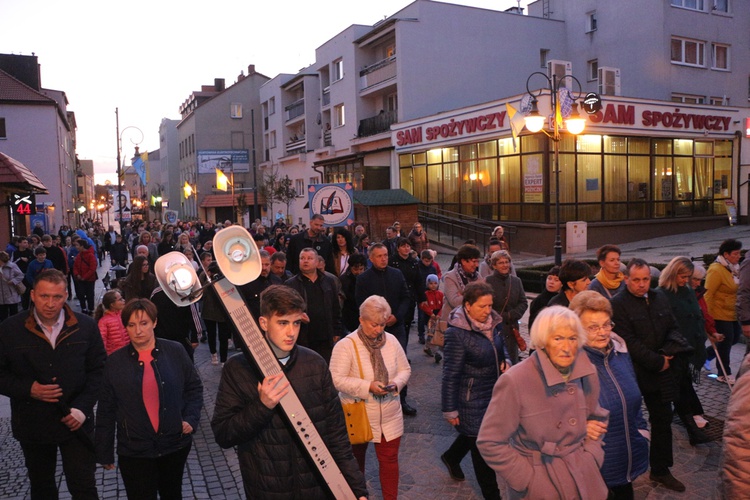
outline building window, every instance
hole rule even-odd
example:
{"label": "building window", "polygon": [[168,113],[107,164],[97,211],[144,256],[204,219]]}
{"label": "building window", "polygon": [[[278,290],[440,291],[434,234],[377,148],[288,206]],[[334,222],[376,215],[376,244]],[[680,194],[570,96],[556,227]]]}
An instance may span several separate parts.
{"label": "building window", "polygon": [[296,179],[295,182],[295,192],[297,193],[297,197],[304,197],[306,192],[304,181],[303,179]]}
{"label": "building window", "polygon": [[338,59],[332,63],[333,68],[332,75],[332,82],[334,82],[342,79],[344,76],[343,59]]}
{"label": "building window", "polygon": [[549,53],[549,49],[540,49],[540,65],[541,67],[546,69]]}
{"label": "building window", "polygon": [[268,102],[268,114],[269,116],[275,114],[275,97],[271,97]]}
{"label": "building window", "polygon": [[705,11],[705,0],[671,0],[671,6],[679,7],[692,10]]}
{"label": "building window", "polygon": [[242,103],[231,103],[230,108],[230,117],[234,119],[238,119],[242,118]]}
{"label": "building window", "polygon": [[271,149],[276,147],[276,133],[275,131],[271,131],[268,136],[268,148]]}
{"label": "building window", "polygon": [[710,97],[709,101],[711,105],[716,106],[729,106],[730,100],[730,98],[726,96],[721,96],[723,97]]}
{"label": "building window", "polygon": [[596,59],[588,61],[587,66],[588,67],[587,76],[588,81],[596,81],[598,78],[598,61],[599,60]]}
{"label": "building window", "polygon": [[385,58],[390,58],[396,55],[396,48],[395,44],[390,44],[385,47]]}
{"label": "building window", "polygon": [[719,12],[725,13],[729,13],[729,0],[713,0],[713,10]]}
{"label": "building window", "polygon": [[682,64],[694,66],[705,67],[705,42],[694,40],[672,37],[671,42],[671,59],[672,63]]}
{"label": "building window", "polygon": [[586,32],[589,33],[597,30],[597,24],[596,11],[592,11],[592,12],[587,13],[586,22]]}
{"label": "building window", "polygon": [[7,139],[5,118],[4,117],[0,117],[0,139]]}
{"label": "building window", "polygon": [[730,70],[729,61],[729,47],[725,45],[713,43],[712,46],[712,69],[721,70]]}
{"label": "building window", "polygon": [[334,106],[334,127],[340,127],[345,125],[345,108],[343,103],[338,105]]}
{"label": "building window", "polygon": [[689,104],[704,104],[705,100],[704,96],[685,94],[673,93],[671,98],[672,102],[675,102]]}

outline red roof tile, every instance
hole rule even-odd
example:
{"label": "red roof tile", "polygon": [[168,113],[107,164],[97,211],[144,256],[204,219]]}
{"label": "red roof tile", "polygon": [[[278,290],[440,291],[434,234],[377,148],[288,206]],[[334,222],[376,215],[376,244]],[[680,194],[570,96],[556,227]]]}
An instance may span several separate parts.
{"label": "red roof tile", "polygon": [[37,176],[32,173],[27,167],[20,162],[1,152],[0,153],[0,185],[4,188],[11,188],[15,187],[27,191],[31,191],[39,193],[48,194],[48,190]]}
{"label": "red roof tile", "polygon": [[54,100],[31,88],[4,71],[0,70],[0,101],[30,102],[56,104]]}

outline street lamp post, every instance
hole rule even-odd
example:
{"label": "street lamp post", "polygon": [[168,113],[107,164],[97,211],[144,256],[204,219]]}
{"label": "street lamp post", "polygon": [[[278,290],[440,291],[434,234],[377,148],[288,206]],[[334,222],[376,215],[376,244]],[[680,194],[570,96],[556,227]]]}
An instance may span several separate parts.
{"label": "street lamp post", "polygon": [[131,142],[137,147],[143,141],[144,135],[142,131],[138,127],[132,126],[128,126],[120,131],[119,126],[119,108],[116,108],[115,112],[116,116],[117,149],[117,189],[118,195],[117,199],[118,207],[118,219],[120,226],[120,231],[122,231],[123,213],[123,208],[121,200],[122,198],[122,164],[121,160],[122,144],[122,136],[125,131],[132,128],[138,131],[141,135],[141,141],[136,142],[131,139]]}
{"label": "street lamp post", "polygon": [[[531,96],[531,111],[525,118],[526,128],[533,133],[542,132],[553,141],[553,161],[555,173],[555,241],[554,245],[555,265],[560,266],[562,262],[562,250],[560,220],[560,187],[559,144],[561,137],[562,114],[560,108],[560,89],[568,90],[561,83],[566,79],[570,79],[578,85],[577,97],[572,99],[571,109],[565,121],[565,128],[570,134],[579,135],[585,128],[585,119],[581,117],[578,111],[577,101],[581,94],[581,83],[571,75],[565,75],[558,80],[556,74],[550,78],[543,72],[534,72],[528,78],[526,84],[527,93]],[[544,78],[547,82],[551,100],[551,110],[553,115],[551,131],[545,130],[544,125],[545,117],[539,113],[537,98],[544,90],[540,89],[535,95],[529,88],[529,82],[536,74]]]}

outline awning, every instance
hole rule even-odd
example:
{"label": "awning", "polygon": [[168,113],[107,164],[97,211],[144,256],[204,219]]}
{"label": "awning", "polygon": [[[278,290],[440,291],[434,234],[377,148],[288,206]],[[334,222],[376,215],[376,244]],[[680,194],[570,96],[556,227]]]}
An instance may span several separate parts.
{"label": "awning", "polygon": [[5,189],[17,189],[22,191],[43,194],[49,194],[47,189],[38,177],[29,170],[25,165],[5,154],[0,152],[0,186]]}
{"label": "awning", "polygon": [[[234,197],[230,194],[212,194],[210,195],[206,195],[202,200],[200,204],[200,208],[227,207],[236,206],[239,194],[235,194]],[[255,193],[245,193],[245,203],[250,206],[254,205]],[[262,197],[259,197],[259,203],[264,203]]]}

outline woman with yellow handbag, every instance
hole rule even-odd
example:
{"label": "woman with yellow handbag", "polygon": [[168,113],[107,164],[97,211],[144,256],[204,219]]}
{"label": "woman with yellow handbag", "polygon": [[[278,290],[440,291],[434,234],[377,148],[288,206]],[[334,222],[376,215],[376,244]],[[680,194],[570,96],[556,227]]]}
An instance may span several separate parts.
{"label": "woman with yellow handbag", "polygon": [[[383,498],[387,500],[397,498],[399,481],[398,452],[404,427],[399,392],[408,382],[411,370],[405,354],[396,337],[385,331],[386,320],[391,316],[391,308],[383,297],[371,296],[360,305],[360,327],[335,345],[330,362],[330,370],[347,418],[347,425],[354,454],[363,473],[365,469],[365,459],[369,437],[375,444],[375,449],[379,464],[379,474]],[[364,405],[368,423],[361,422],[358,426],[356,417],[360,414]],[[366,433],[368,424],[371,435]]]}

